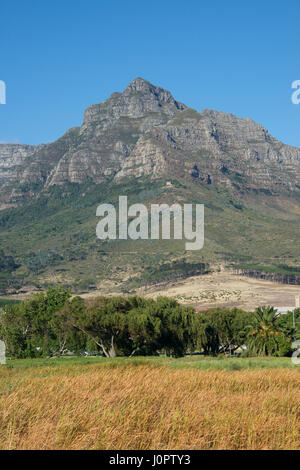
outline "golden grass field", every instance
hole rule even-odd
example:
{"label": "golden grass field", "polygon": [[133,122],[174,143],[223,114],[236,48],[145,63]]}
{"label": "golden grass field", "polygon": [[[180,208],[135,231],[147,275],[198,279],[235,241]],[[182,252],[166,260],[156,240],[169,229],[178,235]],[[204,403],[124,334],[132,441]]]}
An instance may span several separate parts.
{"label": "golden grass field", "polygon": [[300,375],[298,369],[260,369],[240,371],[183,369],[157,365],[104,363],[82,365],[75,364],[56,366],[24,368],[0,367],[0,449],[139,449],[144,450],[195,449],[300,449]]}

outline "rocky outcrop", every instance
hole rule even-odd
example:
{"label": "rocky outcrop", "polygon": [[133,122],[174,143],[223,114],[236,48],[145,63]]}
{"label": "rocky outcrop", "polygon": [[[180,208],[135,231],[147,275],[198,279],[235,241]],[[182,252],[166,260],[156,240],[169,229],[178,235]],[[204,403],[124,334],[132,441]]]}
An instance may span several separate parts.
{"label": "rocky outcrop", "polygon": [[11,206],[11,200],[13,199],[14,193],[17,189],[16,186],[19,186],[19,184],[16,185],[16,177],[20,169],[23,169],[29,158],[35,151],[36,147],[27,145],[13,144],[0,144],[0,210]]}
{"label": "rocky outcrop", "polygon": [[16,173],[21,166],[25,163],[29,156],[33,154],[36,149],[36,147],[28,145],[10,144],[0,144],[0,187],[4,185],[13,178]]}
{"label": "rocky outcrop", "polygon": [[[300,189],[300,150],[283,144],[270,135],[264,127],[249,119],[242,119],[232,115],[221,112],[206,110],[198,113],[188,109],[174,119],[159,128],[154,129],[143,137],[144,151],[139,140],[139,157],[141,161],[147,152],[148,141],[154,141],[157,148],[165,150],[172,165],[174,173],[181,173],[183,162],[185,167],[184,173],[186,178],[190,176],[202,183],[214,184],[263,190],[274,192],[285,190],[295,191]],[[127,175],[123,168],[122,175]],[[131,165],[135,164],[134,158]],[[130,164],[127,160],[126,167]]]}
{"label": "rocky outcrop", "polygon": [[98,124],[101,122],[103,128],[107,129],[114,125],[115,121],[123,117],[131,118],[135,119],[147,117],[151,119],[151,114],[154,114],[153,118],[155,123],[162,123],[166,120],[165,117],[171,118],[175,116],[177,111],[181,111],[188,108],[174,99],[169,91],[151,84],[147,81],[141,78],[137,78],[130,83],[123,93],[113,93],[109,99],[103,103],[90,106],[86,111],[84,115],[84,121],[83,130],[93,122]]}
{"label": "rocky outcrop", "polygon": [[140,178],[146,176],[153,178],[182,179],[198,184],[220,185],[236,189],[277,192],[286,191],[300,191],[300,150],[283,144],[270,135],[264,127],[249,119],[244,119],[218,111],[204,110],[199,113],[175,100],[169,92],[138,77],[121,93],[113,93],[108,100],[89,107],[85,112],[82,126],[70,129],[65,135],[53,143],[36,147],[17,145],[0,145],[0,199],[2,208],[17,204],[29,195],[35,195],[52,185],[61,185],[67,182],[81,183],[87,180],[97,183],[107,180],[118,182],[127,177]]}

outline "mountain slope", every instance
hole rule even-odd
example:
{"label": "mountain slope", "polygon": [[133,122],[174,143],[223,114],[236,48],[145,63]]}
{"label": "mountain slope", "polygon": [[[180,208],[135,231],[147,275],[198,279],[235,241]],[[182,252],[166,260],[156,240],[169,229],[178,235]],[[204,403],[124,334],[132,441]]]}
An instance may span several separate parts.
{"label": "mountain slope", "polygon": [[[264,127],[249,119],[243,119],[222,112],[204,110],[199,113],[175,100],[169,92],[138,77],[121,93],[113,93],[109,99],[86,110],[82,126],[70,129],[56,142],[35,147],[18,145],[0,144],[0,210],[0,242],[6,256],[13,256],[17,267],[14,273],[3,277],[2,289],[13,288],[35,282],[40,284],[57,281],[83,289],[95,286],[107,279],[125,289],[159,280],[162,272],[166,279],[204,271],[211,265],[246,262],[256,266],[261,264],[275,266],[287,264],[291,267],[299,265],[300,247],[298,233],[300,209],[300,150],[283,144],[270,135]],[[117,202],[119,194],[127,194],[130,203],[142,202],[147,205],[153,202],[196,202],[205,204],[205,247],[199,252],[185,252],[183,243],[179,241],[119,241],[104,244],[95,238],[96,208],[100,202]]]}

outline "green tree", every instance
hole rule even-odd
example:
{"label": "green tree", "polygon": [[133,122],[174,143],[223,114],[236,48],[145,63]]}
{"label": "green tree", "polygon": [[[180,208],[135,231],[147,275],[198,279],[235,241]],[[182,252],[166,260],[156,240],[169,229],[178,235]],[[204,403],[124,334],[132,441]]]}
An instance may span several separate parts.
{"label": "green tree", "polygon": [[251,315],[250,313],[236,308],[231,309],[225,308],[215,308],[199,314],[198,346],[202,348],[204,353],[205,354],[232,353],[246,342],[247,334],[247,326],[249,323]]}
{"label": "green tree", "polygon": [[205,355],[213,355],[213,356],[218,354],[220,349],[220,342],[218,333],[215,327],[211,324],[210,319],[201,314],[198,315],[196,330],[196,344],[198,349],[202,350]]}
{"label": "green tree", "polygon": [[247,343],[249,350],[254,354],[258,355],[277,356],[287,354],[291,347],[293,331],[280,317],[276,309],[270,306],[264,306],[262,307],[258,307],[253,315],[251,324],[249,326],[249,333]]}
{"label": "green tree", "polygon": [[135,354],[156,354],[163,349],[169,355],[180,356],[184,354],[188,348],[193,348],[193,323],[195,319],[195,314],[193,309],[181,306],[174,300],[161,297],[156,300],[148,300],[135,296],[126,298],[120,297],[100,297],[84,302],[78,302],[76,309],[71,302],[67,303],[61,313],[66,322],[70,322],[73,327],[86,335],[89,340],[94,342],[102,353],[107,357],[114,357],[118,355],[131,356]]}
{"label": "green tree", "polygon": [[30,299],[25,300],[21,303],[3,308],[0,313],[0,335],[6,344],[8,352],[12,357],[35,357],[51,355],[59,348],[58,341],[54,325],[55,314],[60,310],[71,295],[69,291],[60,287],[48,289],[46,294],[42,293],[36,294]]}
{"label": "green tree", "polygon": [[89,339],[95,343],[103,354],[107,357],[116,357],[119,348],[121,348],[130,341],[130,336],[128,328],[128,313],[132,306],[132,301],[119,297],[99,297],[84,303],[78,300],[76,303],[69,303],[63,310],[62,314],[66,317],[73,327],[86,335]]}
{"label": "green tree", "polygon": [[208,311],[206,314],[209,319],[211,324],[217,333],[218,335],[220,347],[219,353],[233,352],[245,343],[247,336],[247,325],[250,319],[250,314],[242,310],[235,308],[231,309],[225,308],[216,308]]}
{"label": "green tree", "polygon": [[153,319],[156,329],[157,334],[154,340],[156,345],[157,350],[164,350],[167,355],[178,357],[182,356],[189,350],[194,350],[196,343],[197,318],[194,309],[190,307],[185,307],[181,305],[173,299],[161,296],[157,298],[156,302],[152,302],[148,308],[149,313]]}

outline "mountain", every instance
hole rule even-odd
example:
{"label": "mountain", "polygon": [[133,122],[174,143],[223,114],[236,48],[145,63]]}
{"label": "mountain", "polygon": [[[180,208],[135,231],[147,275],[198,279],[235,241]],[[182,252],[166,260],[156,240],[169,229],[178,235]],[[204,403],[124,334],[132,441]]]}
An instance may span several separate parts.
{"label": "mountain", "polygon": [[[278,269],[294,269],[299,262],[298,224],[300,209],[300,149],[283,144],[270,135],[264,127],[250,119],[243,119],[230,114],[206,109],[199,113],[174,99],[170,92],[138,77],[121,93],[114,93],[104,102],[88,107],[85,113],[82,126],[70,129],[56,142],[35,146],[0,144],[0,240],[6,256],[14,256],[16,264],[15,278],[8,283],[6,276],[3,282],[4,288],[19,286],[38,280],[39,284],[59,279],[71,285],[94,286],[104,279],[103,269],[115,284],[133,285],[158,279],[163,266],[167,266],[168,276],[192,273],[204,264],[247,262],[258,268],[263,263]],[[113,246],[95,240],[95,208],[103,199],[115,201],[118,194],[126,194],[135,202],[204,202],[206,207],[206,239],[204,251],[192,254],[184,252],[183,246],[175,241],[159,244],[150,241],[145,245],[116,242]],[[116,273],[115,259],[123,261]],[[132,282],[137,273],[140,277],[140,281]],[[94,255],[100,250],[101,260]],[[101,275],[95,274],[100,267]]]}
{"label": "mountain", "polygon": [[153,85],[138,77],[121,93],[113,93],[107,101],[89,107],[85,112],[82,126],[70,129],[65,135],[53,143],[36,147],[20,145],[0,145],[0,171],[1,201],[3,205],[14,204],[25,198],[52,185],[61,185],[67,182],[80,183],[87,181],[98,183],[108,180],[119,181],[127,176],[140,177],[148,175],[152,178],[173,177],[188,179],[192,177],[209,184],[224,185],[231,188],[240,182],[244,188],[261,189],[276,191],[288,190],[295,191],[300,189],[300,150],[283,144],[271,136],[265,128],[250,119],[242,119],[230,114],[205,109],[199,113],[176,101],[168,91]]}
{"label": "mountain", "polygon": [[133,152],[141,136],[154,126],[163,125],[187,107],[176,101],[168,91],[152,85],[148,82],[139,78],[132,81],[122,94],[114,92],[106,102],[90,106],[85,112],[82,126],[73,128],[67,131],[65,135],[53,143],[37,147],[14,146],[11,150],[9,145],[0,145],[0,166],[3,172],[5,167],[10,169],[10,178],[6,179],[0,174],[0,185],[2,207],[9,207],[10,204],[15,205],[21,201],[52,185],[62,184],[66,182],[81,183],[88,180],[97,183],[114,178],[122,169],[126,160]]}

